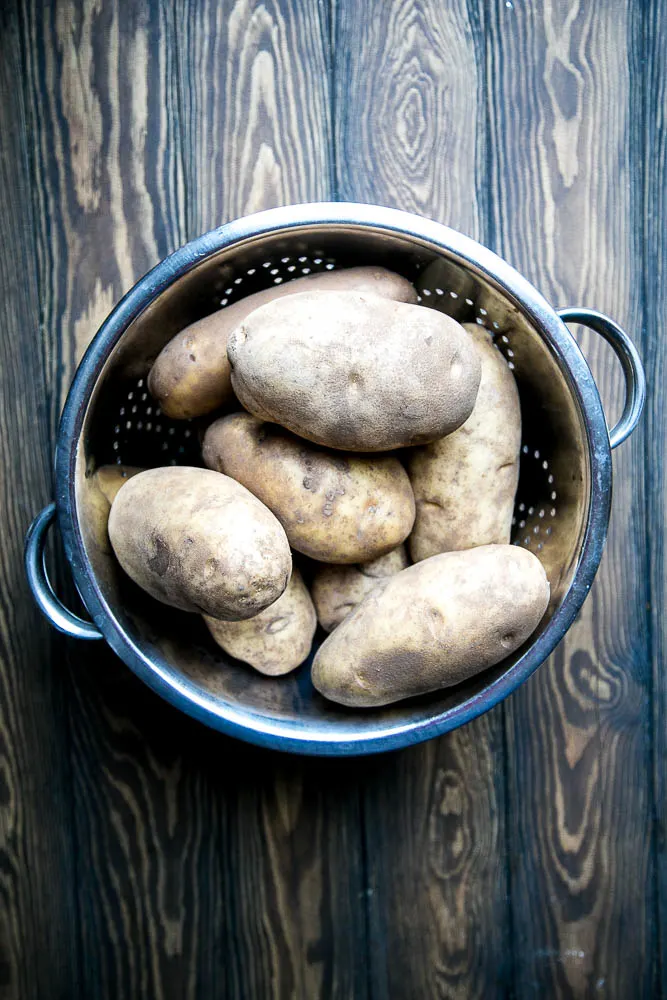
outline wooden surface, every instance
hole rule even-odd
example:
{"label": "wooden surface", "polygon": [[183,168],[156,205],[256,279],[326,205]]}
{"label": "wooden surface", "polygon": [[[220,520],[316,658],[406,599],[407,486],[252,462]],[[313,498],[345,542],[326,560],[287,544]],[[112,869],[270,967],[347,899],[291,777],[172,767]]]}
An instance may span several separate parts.
{"label": "wooden surface", "polygon": [[[39,618],[23,583],[20,545],[31,516],[48,500],[57,418],[77,361],[102,319],[135,279],[175,246],[227,219],[271,205],[330,198],[365,200],[402,207],[447,223],[491,245],[533,280],[555,305],[588,305],[605,310],[632,332],[656,388],[667,374],[665,349],[667,17],[659,0],[394,0],[263,0],[17,0],[0,11],[0,381],[3,479],[0,554],[0,1000],[42,998],[489,998],[560,997],[651,998],[666,995],[667,904],[664,664],[666,420],[659,390],[650,395],[645,423],[615,455],[615,495],[608,549],[590,599],[557,654],[510,700],[465,729],[405,752],[359,761],[308,761],[259,751],[201,729],[155,697],[107,650],[63,641]],[[611,420],[621,409],[623,383],[609,350],[582,336]]]}
{"label": "wooden surface", "polygon": [[[493,998],[506,990],[510,946],[505,855],[505,776],[503,745],[503,712],[493,712],[445,738],[387,757],[364,789],[366,851],[369,861],[369,924],[371,996],[386,999],[407,994],[408,983],[415,997],[450,996]],[[340,6],[334,27],[337,176],[341,199],[384,204],[441,220],[483,242],[489,240],[486,165],[484,26],[479,19],[483,5],[462,0],[386,4],[383,0]]]}
{"label": "wooden surface", "polygon": [[[614,514],[604,563],[595,590],[550,663],[507,704],[508,848],[514,936],[524,944],[514,958],[516,991],[520,997],[585,996],[591,991],[622,997],[652,996],[654,971],[648,959],[654,947],[650,727],[650,669],[646,530],[644,520],[642,433],[615,455]],[[497,248],[558,306],[588,301],[601,305],[643,344],[642,197],[627,177],[641,178],[643,151],[641,91],[632,75],[640,70],[639,6],[632,3],[554,4],[538,15],[536,5],[516,6],[516,17],[498,8],[489,30],[495,41],[487,65],[493,156],[491,174]],[[620,380],[606,348],[589,336],[583,342],[610,414],[621,410]],[[520,107],[520,128],[510,127]]]}

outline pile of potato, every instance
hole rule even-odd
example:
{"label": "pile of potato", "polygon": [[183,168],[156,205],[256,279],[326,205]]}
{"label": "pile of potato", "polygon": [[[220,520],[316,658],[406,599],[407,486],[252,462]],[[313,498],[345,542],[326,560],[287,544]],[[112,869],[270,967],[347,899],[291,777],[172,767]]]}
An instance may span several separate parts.
{"label": "pile of potato", "polygon": [[518,394],[511,371],[484,327],[460,324],[442,313],[418,305],[415,290],[406,279],[379,267],[362,267],[308,276],[252,295],[189,326],[165,346],[150,372],[149,387],[166,416],[182,419],[212,415],[201,445],[205,468],[99,469],[97,482],[109,503],[108,534],[119,564],[138,585],[162,603],[201,615],[215,641],[228,653],[267,675],[286,674],[307,659],[318,620],[329,634],[313,659],[312,680],[321,695],[350,707],[378,706],[459,683],[505,658],[532,634],[546,611],[550,588],[542,565],[531,552],[508,544],[518,475],[521,432]]}

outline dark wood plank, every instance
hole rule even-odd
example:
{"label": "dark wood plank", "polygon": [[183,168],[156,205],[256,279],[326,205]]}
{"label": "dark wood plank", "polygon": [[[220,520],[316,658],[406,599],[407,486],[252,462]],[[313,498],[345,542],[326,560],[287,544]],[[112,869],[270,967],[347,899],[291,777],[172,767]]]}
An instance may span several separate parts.
{"label": "dark wood plank", "polygon": [[[653,997],[652,969],[655,957],[652,902],[650,750],[651,725],[643,482],[643,431],[615,454],[614,512],[606,555],[591,597],[559,650],[508,704],[509,787],[508,822],[517,997]],[[532,4],[497,2],[489,25],[488,48],[492,183],[497,248],[558,306],[582,304],[606,310],[642,343],[642,212],[640,186],[631,180],[642,175],[642,83],[634,53],[641,5],[628,3]],[[581,339],[611,416],[618,414],[623,391],[620,371],[605,348],[588,335]]]}
{"label": "dark wood plank", "polygon": [[667,338],[665,328],[667,309],[667,238],[664,221],[667,210],[667,132],[665,128],[665,110],[667,106],[667,10],[659,0],[645,4],[645,16],[640,48],[646,72],[644,112],[644,164],[645,178],[644,197],[646,264],[643,275],[646,310],[646,332],[644,355],[649,389],[646,414],[645,461],[647,492],[647,521],[649,530],[650,594],[653,677],[654,754],[653,767],[657,824],[657,947],[660,996],[667,996],[667,856],[665,841],[667,826],[667,783],[665,769],[667,758],[667,679],[664,672],[667,659],[667,624],[664,619],[667,602],[667,569],[665,555],[665,513],[667,501],[667,418],[662,401],[662,388],[667,377]]}
{"label": "dark wood plank", "polygon": [[[210,950],[209,993],[202,987],[202,996],[211,995],[223,981],[226,995],[237,997],[364,997],[367,984],[357,765],[352,762],[298,760],[237,745],[233,748],[235,776],[217,770],[210,772],[210,869],[203,869],[203,877],[228,888],[211,913],[203,948]],[[303,0],[272,0],[259,6],[247,0],[224,6],[213,0],[193,0],[181,7],[179,24],[181,87],[184,98],[184,155],[190,236],[247,213],[284,204],[323,199],[331,196],[329,85],[329,26],[326,7]]]}
{"label": "dark wood plank", "polygon": [[158,4],[143,2],[96,4],[87,0],[49,5],[38,0],[24,5],[24,45],[34,173],[33,201],[39,226],[40,288],[45,315],[52,331],[51,360],[54,420],[58,415],[75,366],[98,327],[118,299],[157,260],[183,241],[184,213],[173,13],[167,0]]}
{"label": "dark wood plank", "polygon": [[[327,8],[298,0],[160,3],[46,4],[32,0],[22,8],[21,63],[15,21],[0,14],[3,231],[12,253],[0,260],[3,317],[0,374],[3,398],[20,400],[2,412],[6,478],[0,580],[4,609],[0,625],[0,996],[365,996],[496,996],[513,976],[515,996],[651,996],[656,945],[651,931],[650,692],[640,436],[617,453],[615,507],[610,547],[592,600],[557,656],[509,703],[510,797],[506,803],[500,710],[447,739],[379,760],[341,763],[278,758],[207,733],[153,697],[107,651],[71,647],[69,675],[60,663],[62,646],[33,611],[21,582],[20,541],[30,515],[46,500],[53,427],[76,360],[105,313],[142,271],[184,239],[244,211],[332,193]],[[664,140],[651,116],[663,100],[664,17],[657,0],[647,4],[643,39],[638,27],[643,4],[487,4],[424,2],[369,8],[343,4],[338,12],[335,98],[340,195],[410,208],[492,242],[559,305],[579,301],[605,308],[637,333],[641,328],[641,216],[629,181],[646,152],[649,276],[663,273]],[[655,534],[652,563],[657,807],[664,823],[663,547]],[[664,420],[656,397],[649,419],[650,515],[655,526],[664,520]],[[619,409],[619,374],[603,349],[583,338],[610,411]],[[648,357],[651,377],[660,385],[662,294],[650,281]],[[490,144],[486,143],[482,11],[488,11]],[[505,835],[511,848],[514,913],[510,936],[506,898]],[[358,793],[365,793],[367,884],[360,850]],[[495,227],[489,227],[484,163],[490,153]],[[42,328],[43,386],[27,331]],[[645,137],[641,136],[641,68],[649,60]],[[665,929],[664,848],[660,839],[661,936]],[[31,211],[37,232],[38,272],[28,249]],[[365,905],[373,947],[366,969]],[[24,130],[20,80],[22,67],[28,120]]]}
{"label": "dark wood plank", "polygon": [[[366,847],[369,869],[368,911],[371,941],[370,982],[373,997],[503,997],[509,961],[509,928],[504,859],[504,763],[501,708],[447,738],[382,759],[369,768],[366,781]],[[387,4],[340,4],[335,33],[335,95],[338,181],[341,198],[385,204],[427,215],[483,240],[488,237],[485,185],[485,82],[483,5],[456,0],[446,4],[429,1]]]}
{"label": "dark wood plank", "polygon": [[74,885],[74,844],[71,827],[72,794],[66,709],[67,686],[60,670],[62,644],[36,610],[23,576],[22,540],[31,518],[49,498],[49,456],[52,445],[47,412],[39,330],[40,321],[34,250],[24,107],[18,81],[21,75],[18,14],[15,4],[6,4],[0,12],[0,235],[3,251],[0,256],[0,461],[4,483],[0,498],[0,798],[0,996],[5,1000],[28,1000],[45,996],[64,997],[77,986],[77,912]]}
{"label": "dark wood plank", "polygon": [[197,235],[232,219],[263,209],[302,201],[325,200],[332,195],[329,74],[330,50],[328,6],[303,0],[268,0],[260,5],[248,0],[220,4],[209,0],[178,0],[181,83],[184,104],[183,125],[189,236]]}
{"label": "dark wood plank", "polygon": [[486,237],[487,196],[484,179],[486,148],[483,36],[483,12],[479,4],[453,0],[444,4],[423,0],[405,0],[391,5],[391,11],[378,3],[369,7],[339,4],[335,30],[335,128],[338,189],[341,200],[385,204],[434,218],[481,240]]}
{"label": "dark wood plank", "polygon": [[[185,238],[173,11],[168,3],[131,2],[46,4],[38,0],[23,5],[22,36],[32,169],[32,197],[39,264],[37,291],[51,392],[50,417],[54,424],[77,360],[107,312],[140,274]],[[185,765],[181,748],[193,736],[177,715],[152,696],[104,646],[70,643],[68,647],[72,688],[69,699],[74,801],[66,829],[74,829],[77,845],[75,884],[80,912],[81,983],[77,989],[72,982],[62,995],[179,997],[196,995],[201,910],[195,891],[206,825],[206,801],[196,769]],[[42,450],[48,462],[52,447]]]}
{"label": "dark wood plank", "polygon": [[[344,764],[323,785],[322,770],[258,753],[205,733],[153,698],[107,653],[72,654],[76,693],[72,711],[82,876],[79,885],[85,987],[98,996],[288,996],[358,996],[363,979],[365,942],[359,917],[358,798],[352,770]],[[132,5],[33,7],[26,13],[24,35],[35,148],[36,209],[40,219],[41,275],[52,373],[66,387],[76,359],[106,312],[132,280],[185,236],[182,159],[186,155],[190,235],[260,205],[325,196],[329,169],[325,150],[328,25],[311,12],[308,33],[290,5],[224,11],[217,5],[171,6]],[[221,161],[208,158],[208,136],[226,134],[228,114],[242,148],[224,148]],[[189,129],[183,142],[177,95],[181,93]],[[237,157],[255,180],[243,189]],[[175,67],[176,47],[180,49],[181,77]],[[303,74],[308,65],[317,87]]]}

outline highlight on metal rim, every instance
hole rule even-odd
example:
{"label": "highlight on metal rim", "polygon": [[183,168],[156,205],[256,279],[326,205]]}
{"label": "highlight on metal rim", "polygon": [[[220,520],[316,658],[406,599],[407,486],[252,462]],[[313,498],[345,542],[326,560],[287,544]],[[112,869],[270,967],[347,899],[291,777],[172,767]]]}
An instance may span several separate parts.
{"label": "highlight on metal rim", "polygon": [[56,505],[52,502],[40,512],[31,524],[26,537],[24,557],[27,579],[36,603],[49,622],[59,631],[71,637],[90,640],[103,638],[102,634],[93,623],[84,620],[67,609],[55,594],[47,574],[44,551],[47,533],[56,516]]}
{"label": "highlight on metal rim", "polygon": [[610,444],[613,450],[630,436],[637,425],[644,407],[646,396],[646,380],[643,365],[635,346],[626,332],[607,316],[594,310],[582,308],[570,308],[557,311],[563,322],[583,325],[602,336],[612,348],[622,366],[626,383],[626,399],[622,415],[617,423],[609,432]]}

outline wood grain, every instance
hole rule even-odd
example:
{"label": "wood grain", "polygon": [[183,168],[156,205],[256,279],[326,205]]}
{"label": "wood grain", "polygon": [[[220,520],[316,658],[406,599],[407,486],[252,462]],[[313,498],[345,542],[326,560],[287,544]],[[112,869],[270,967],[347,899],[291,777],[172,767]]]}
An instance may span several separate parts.
{"label": "wood grain", "polygon": [[267,0],[259,5],[250,0],[232,0],[225,4],[196,0],[184,0],[179,6],[178,34],[182,41],[180,64],[184,106],[183,117],[189,236],[196,236],[229,220],[270,207],[329,198],[332,193],[329,79],[330,43],[327,5],[303,0]]}
{"label": "wood grain", "polygon": [[211,790],[212,817],[215,840],[212,874],[230,893],[216,904],[207,933],[213,949],[210,984],[225,982],[225,997],[362,997],[366,995],[366,941],[363,916],[363,890],[360,842],[359,792],[356,761],[322,761],[278,757],[235,745],[233,750],[236,772],[232,781],[216,772]]}
{"label": "wood grain", "polygon": [[[204,946],[212,951],[211,984],[225,981],[227,997],[357,997],[365,995],[366,983],[362,864],[357,769],[351,762],[302,761],[234,745],[234,760],[242,778],[223,773],[211,774],[209,833],[216,843],[211,853],[215,881],[226,884],[228,892],[213,909]],[[329,95],[329,27],[326,7],[301,0],[269,0],[261,5],[239,0],[228,5],[198,0],[180,9],[179,31],[184,39],[180,63],[181,87],[185,102],[184,141],[189,235],[197,234],[243,214],[280,205],[331,198],[331,169]]]}
{"label": "wood grain", "polygon": [[32,238],[32,220],[24,106],[18,82],[21,72],[17,8],[9,3],[0,10],[0,235],[3,251],[0,255],[0,457],[3,489],[0,494],[0,795],[0,996],[5,1000],[25,1000],[46,996],[64,996],[77,982],[76,897],[73,889],[75,846],[70,820],[71,783],[66,712],[67,686],[60,672],[62,645],[36,610],[24,579],[21,542],[31,518],[49,498],[48,456],[53,446],[44,399],[45,383],[39,340],[39,304]]}
{"label": "wood grain", "polygon": [[56,392],[51,407],[56,419],[76,364],[96,330],[118,299],[144,272],[183,240],[184,216],[174,42],[173,13],[167,3],[102,3],[98,0],[47,5],[37,1],[24,5],[24,45],[34,173],[33,200],[38,227],[39,277],[44,312],[51,331],[50,369]]}
{"label": "wood grain", "polygon": [[339,198],[388,205],[434,218],[477,238],[484,238],[487,197],[484,181],[486,160],[484,70],[481,47],[484,33],[482,5],[456,0],[443,4],[423,0],[391,4],[390,12],[381,4],[357,8],[352,4],[339,4],[335,35],[335,116]]}
{"label": "wood grain", "polygon": [[[37,0],[22,7],[22,43],[32,171],[32,202],[38,263],[37,295],[51,397],[49,401],[50,423],[54,425],[75,365],[105,315],[138,276],[184,239],[184,217],[173,11],[169,3],[123,2],[42,3]],[[81,918],[79,934],[71,927],[67,942],[77,947],[81,973],[79,988],[64,990],[62,995],[180,997],[195,994],[200,911],[195,890],[203,836],[201,779],[183,766],[181,718],[152,696],[103,645],[67,644],[72,688],[68,702],[73,793],[68,802],[77,849],[75,886]]]}
{"label": "wood grain", "polygon": [[[504,767],[502,708],[443,739],[386,758],[369,770],[365,785],[366,848],[369,871],[368,906],[371,950],[369,972],[373,997],[503,997],[509,969],[509,922],[504,861]],[[486,137],[482,5],[464,2],[378,3],[340,5],[335,33],[335,94],[338,183],[342,198],[384,204],[424,214],[484,240],[488,235],[485,187]]]}
{"label": "wood grain", "polygon": [[[597,583],[580,616],[556,654],[510,701],[507,722],[509,757],[508,845],[510,853],[516,995],[523,997],[653,997],[652,969],[655,956],[650,891],[651,881],[650,690],[643,482],[643,430],[615,454],[614,513],[607,551]],[[497,249],[531,279],[556,306],[583,304],[606,310],[642,343],[641,201],[630,179],[640,174],[642,161],[641,92],[631,77],[639,5],[576,2],[539,5],[496,2],[488,33],[489,101],[493,155],[491,159]],[[610,413],[619,412],[623,381],[608,352],[587,335],[582,342]]]}
{"label": "wood grain", "polygon": [[[664,995],[667,936],[664,627],[665,420],[659,391],[665,369],[665,13],[659,0],[550,0],[546,3],[401,0],[392,4],[312,3],[307,0],[27,0],[0,10],[0,223],[5,251],[0,257],[0,448],[4,471],[0,547],[0,998],[89,997],[201,998],[574,997],[640,998]],[[655,387],[644,428],[616,453],[614,508],[608,550],[592,596],[559,652],[504,706],[447,738],[378,759],[324,762],[269,754],[210,733],[156,698],[104,646],[65,644],[40,620],[23,583],[21,540],[30,518],[50,497],[49,471],[57,418],[77,360],[106,313],[140,274],[185,239],[248,211],[331,196],[388,204],[436,218],[493,245],[558,305],[585,304],[606,310],[635,336]],[[611,418],[621,410],[622,377],[608,349],[578,332]]]}
{"label": "wood grain", "polygon": [[662,997],[667,995],[667,858],[665,839],[667,827],[667,782],[665,771],[667,756],[667,681],[664,674],[667,651],[667,626],[664,612],[667,605],[667,587],[664,528],[667,499],[667,415],[661,402],[667,371],[667,341],[665,337],[665,316],[667,312],[667,244],[664,221],[667,211],[667,12],[663,4],[655,0],[645,6],[639,49],[641,61],[633,66],[638,75],[644,67],[646,73],[643,114],[644,136],[644,211],[646,260],[643,275],[646,315],[644,358],[649,388],[645,421],[645,473],[647,489],[646,519],[650,529],[649,563],[650,567],[650,607],[653,678],[653,771],[655,792],[657,881],[656,938],[658,988]]}

